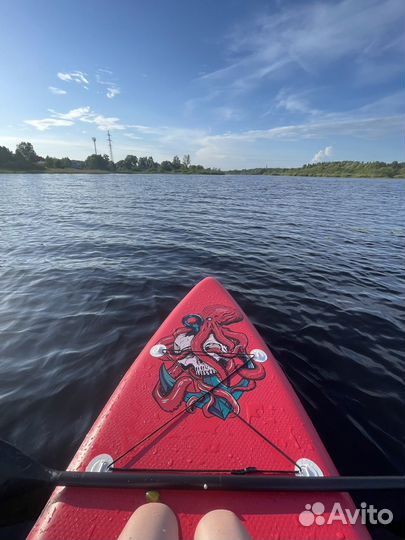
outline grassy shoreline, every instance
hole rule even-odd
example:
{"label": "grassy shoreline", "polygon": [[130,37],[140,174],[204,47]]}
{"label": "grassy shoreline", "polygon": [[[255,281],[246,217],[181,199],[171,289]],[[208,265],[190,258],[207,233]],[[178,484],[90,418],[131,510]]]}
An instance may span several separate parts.
{"label": "grassy shoreline", "polygon": [[267,172],[233,171],[201,172],[169,171],[165,172],[155,171],[114,171],[91,169],[70,169],[64,168],[61,169],[25,170],[14,170],[0,169],[0,174],[53,174],[104,175],[146,175],[181,175],[185,176],[196,175],[216,176],[217,175],[236,176],[240,175],[249,176],[289,177],[336,178],[352,178],[385,179],[389,180],[394,179],[405,179],[404,175],[400,174],[392,176],[388,176],[383,174],[331,174],[305,171],[305,175],[301,172],[275,172],[277,171]]}
{"label": "grassy shoreline", "polygon": [[147,170],[143,171],[124,171],[122,170],[116,171],[97,169],[78,169],[74,168],[70,169],[66,168],[56,169],[37,169],[17,170],[1,169],[0,167],[0,174],[83,174],[99,174],[108,175],[112,174],[125,175],[163,175],[206,175],[223,175],[228,173],[221,171],[222,172],[206,171],[208,172],[201,171],[197,172],[173,171],[158,171],[154,170],[150,171]]}

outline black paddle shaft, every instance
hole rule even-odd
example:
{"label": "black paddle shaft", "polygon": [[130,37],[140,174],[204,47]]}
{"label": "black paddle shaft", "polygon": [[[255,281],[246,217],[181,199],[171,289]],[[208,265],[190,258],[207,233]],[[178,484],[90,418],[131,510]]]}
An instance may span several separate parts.
{"label": "black paddle shaft", "polygon": [[5,441],[0,440],[0,493],[9,492],[31,485],[70,486],[99,488],[170,489],[217,490],[275,491],[333,491],[338,492],[360,490],[405,490],[405,476],[300,477],[288,476],[283,477],[267,475],[259,472],[242,475],[225,473],[219,474],[191,474],[187,472],[149,472],[145,471],[121,472],[91,472],[59,471],[44,466]]}
{"label": "black paddle shaft", "polygon": [[129,473],[119,473],[109,472],[91,473],[53,471],[49,483],[53,485],[122,488],[157,489],[229,490],[274,491],[329,491],[336,492],[360,490],[405,489],[405,477],[390,476],[384,477],[373,476],[363,477],[359,476],[343,477],[272,477],[268,475],[256,474],[250,475],[214,474],[186,474],[133,472]]}

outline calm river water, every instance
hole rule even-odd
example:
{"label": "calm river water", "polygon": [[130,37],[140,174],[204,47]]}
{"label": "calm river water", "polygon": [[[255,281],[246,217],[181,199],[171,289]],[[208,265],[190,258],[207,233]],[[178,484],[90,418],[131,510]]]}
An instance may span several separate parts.
{"label": "calm river water", "polygon": [[[102,175],[0,175],[0,403],[0,436],[52,467],[65,467],[101,409],[130,364],[162,320],[195,283],[209,274],[218,278],[236,298],[274,352],[306,408],[341,474],[403,474],[404,452],[404,228],[404,184],[403,180],[330,179],[246,176]],[[47,493],[36,493],[8,502],[1,510],[0,538],[24,538],[44,503]],[[374,538],[402,538],[403,501],[389,493],[360,494],[354,499],[393,509],[395,522],[383,530],[371,529]]]}

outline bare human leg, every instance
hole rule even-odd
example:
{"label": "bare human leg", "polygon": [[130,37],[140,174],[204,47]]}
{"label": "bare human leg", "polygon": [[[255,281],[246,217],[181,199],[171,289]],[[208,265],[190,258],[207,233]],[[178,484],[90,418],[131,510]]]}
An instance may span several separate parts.
{"label": "bare human leg", "polygon": [[165,504],[157,502],[145,504],[136,509],[132,515],[117,540],[178,540],[178,526],[176,517],[171,509]]}
{"label": "bare human leg", "polygon": [[251,540],[251,537],[242,523],[234,513],[228,510],[219,509],[210,512],[201,518],[197,526],[194,536],[195,540]]}

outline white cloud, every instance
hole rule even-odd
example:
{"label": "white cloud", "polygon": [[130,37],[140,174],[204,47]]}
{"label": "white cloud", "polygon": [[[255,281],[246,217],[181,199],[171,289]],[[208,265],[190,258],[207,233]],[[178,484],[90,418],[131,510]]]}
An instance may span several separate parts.
{"label": "white cloud", "polygon": [[320,122],[309,122],[301,124],[281,126],[263,130],[248,130],[240,132],[230,132],[219,135],[211,135],[207,138],[211,141],[232,140],[237,141],[254,142],[260,140],[293,140],[323,138],[339,135],[354,136],[369,139],[382,137],[390,133],[403,131],[403,119],[401,115],[384,117],[368,118],[346,118],[336,115],[327,117]]}
{"label": "white cloud", "polygon": [[86,74],[80,71],[74,71],[69,73],[59,72],[57,73],[57,77],[61,80],[65,82],[75,82],[81,85],[88,85],[89,81]]}
{"label": "white cloud", "polygon": [[284,109],[289,112],[296,113],[315,114],[319,112],[319,111],[310,107],[307,101],[302,94],[290,93],[285,89],[281,89],[276,96],[275,100],[277,109]]}
{"label": "white cloud", "polygon": [[112,130],[121,130],[126,129],[126,126],[120,122],[119,118],[115,117],[106,117],[100,114],[91,113],[80,118],[81,121],[89,123],[93,123],[97,125],[97,128],[103,131]]}
{"label": "white cloud", "polygon": [[112,130],[122,130],[126,128],[126,126],[120,122],[119,118],[115,117],[105,117],[104,115],[94,112],[89,106],[85,106],[70,110],[66,113],[60,113],[53,110],[49,110],[51,113],[51,118],[48,118],[36,120],[27,120],[26,123],[41,131],[47,130],[51,127],[64,126],[71,126],[77,121],[95,124],[97,128],[103,131]]}
{"label": "white cloud", "polygon": [[121,89],[117,83],[113,81],[104,79],[104,75],[107,75],[109,79],[113,76],[113,72],[107,69],[101,68],[97,70],[96,79],[97,83],[103,86],[107,87],[105,94],[107,98],[112,99],[121,93]]}
{"label": "white cloud", "polygon": [[45,131],[52,127],[65,127],[73,125],[74,121],[55,118],[43,118],[45,119],[31,120],[26,120],[23,122],[34,127],[40,131]]}
{"label": "white cloud", "polygon": [[[179,153],[179,147],[183,153],[190,153],[195,161],[200,161],[205,165],[225,167],[264,166],[268,158],[274,166],[290,166],[293,160],[288,155],[284,156],[278,152],[276,156],[268,156],[272,141],[277,142],[291,142],[307,140],[327,140],[335,136],[354,137],[365,139],[376,139],[384,137],[390,134],[403,131],[403,119],[401,115],[381,117],[355,117],[351,114],[346,117],[335,114],[321,116],[319,120],[299,124],[283,125],[268,129],[236,131],[229,131],[224,133],[212,134],[204,130],[175,128],[166,126],[127,125],[127,129],[132,129],[136,136],[142,135],[142,144],[148,143],[155,149],[153,155],[159,154],[169,155]],[[297,149],[295,164],[299,165],[307,160],[306,153]],[[325,158],[331,156],[333,151],[332,147],[325,147],[323,151]],[[132,133],[126,132],[126,137],[132,137]]]}
{"label": "white cloud", "polygon": [[314,156],[311,161],[313,163],[317,163],[326,161],[331,157],[333,153],[333,149],[332,146],[328,146],[318,151]]}
{"label": "white cloud", "polygon": [[59,72],[58,71],[57,76],[60,80],[67,82],[68,81],[72,81],[72,76],[70,74],[66,73]]}
{"label": "white cloud", "polygon": [[49,86],[48,88],[51,93],[58,95],[64,95],[68,93],[64,90],[53,86]]}
{"label": "white cloud", "polygon": [[104,68],[101,68],[97,69],[97,72],[100,73],[104,73],[108,75],[113,75],[113,73],[110,69]]}
{"label": "white cloud", "polygon": [[[67,125],[83,126],[82,122],[92,124],[102,131],[116,129],[121,130],[122,136],[118,131],[114,137],[114,154],[118,160],[130,153],[138,155],[151,155],[159,161],[170,158],[176,154],[190,153],[193,163],[201,163],[206,166],[215,166],[225,168],[266,166],[298,166],[307,161],[305,140],[317,140],[322,148],[313,159],[318,162],[330,158],[333,154],[333,148],[325,144],[335,136],[352,137],[371,139],[403,132],[403,115],[380,117],[354,118],[350,117],[344,118],[334,114],[317,122],[313,121],[294,125],[283,125],[268,129],[225,132],[213,134],[206,130],[194,129],[166,126],[150,126],[138,124],[125,124],[115,117],[110,118],[96,113],[88,107],[81,107],[64,113],[52,112],[52,117],[39,120],[27,120],[28,124],[42,132],[49,128]],[[91,142],[83,141],[73,157],[82,158],[92,152]],[[60,145],[60,155],[66,155],[70,146],[68,142],[64,145],[59,139],[49,135],[49,145]],[[44,154],[54,152],[46,149],[45,138],[40,152]],[[77,130],[70,136],[76,142]],[[288,143],[295,141],[299,142],[294,147]],[[89,140],[94,131],[88,129]],[[32,143],[40,139],[30,138]]]}
{"label": "white cloud", "polygon": [[273,9],[270,15],[263,15],[252,21],[244,20],[228,38],[227,54],[228,64],[200,77],[200,81],[209,82],[211,92],[213,87],[226,87],[236,93],[249,90],[271,76],[272,84],[293,72],[299,79],[300,73],[320,76],[324,69],[329,69],[336,62],[349,58],[354,70],[346,75],[355,77],[359,71],[372,73],[376,66],[386,66],[386,58],[381,56],[381,52],[389,46],[392,59],[384,74],[385,79],[398,72],[398,65],[402,66],[402,53],[398,50],[402,45],[401,30],[397,22],[403,18],[404,3],[397,0],[341,0],[333,3],[317,2],[303,2],[287,9],[282,2],[280,9]]}
{"label": "white cloud", "polygon": [[[352,137],[371,140],[385,137],[397,133],[403,133],[403,119],[402,115],[384,117],[362,118],[341,117],[337,115],[331,115],[321,121],[275,127],[270,129],[237,131],[213,135],[206,133],[205,136],[196,137],[193,142],[196,149],[194,153],[195,159],[201,160],[203,164],[227,168],[252,166],[251,167],[263,166],[267,163],[271,163],[275,166],[297,166],[307,161],[305,154],[300,148],[301,144],[296,144],[295,159],[291,157],[291,151],[286,143],[282,146],[287,150],[285,156],[278,150],[276,155],[272,155],[273,142],[277,143],[298,142],[312,139],[321,141],[341,136],[345,138]],[[331,147],[325,147],[318,159],[330,157],[334,151]],[[277,148],[281,148],[278,143]]]}
{"label": "white cloud", "polygon": [[124,137],[125,136],[133,140],[142,140],[142,137],[136,135],[132,133],[124,133]]}
{"label": "white cloud", "polygon": [[110,99],[114,98],[116,95],[120,94],[120,88],[117,86],[110,86],[112,87],[108,87],[107,90],[106,97]]}
{"label": "white cloud", "polygon": [[64,119],[72,120],[81,119],[91,113],[91,110],[89,106],[84,106],[86,107],[81,107],[74,109],[73,109],[66,113],[59,113],[51,109],[48,111],[51,112],[53,117]]}
{"label": "white cloud", "polygon": [[[49,110],[49,117],[41,119],[29,119],[24,123],[42,132],[55,127],[85,127],[82,123],[92,124],[89,134],[95,128],[101,131],[112,130],[122,131],[121,144],[117,133],[114,141],[117,156],[127,148],[131,153],[152,155],[158,160],[167,159],[176,154],[190,153],[194,162],[201,162],[205,165],[227,167],[263,166],[267,163],[290,166],[293,162],[298,165],[307,161],[304,140],[316,140],[319,150],[312,160],[318,161],[330,157],[333,149],[325,144],[336,144],[334,137],[357,138],[369,140],[395,136],[403,136],[402,91],[389,97],[381,99],[345,113],[327,113],[313,110],[305,99],[305,93],[295,94],[286,90],[279,93],[274,106],[290,111],[299,109],[310,113],[308,120],[289,124],[284,123],[264,129],[251,129],[216,132],[203,129],[192,129],[169,126],[153,126],[123,122],[120,118],[113,116],[104,116],[87,105],[63,112]],[[233,107],[216,112],[231,119],[235,112]],[[303,141],[295,147],[294,159],[289,158],[291,151],[287,149],[290,145],[285,143]],[[270,150],[278,146],[277,155],[271,157]],[[129,139],[136,141],[131,148]],[[286,156],[282,154],[282,148],[286,148]],[[126,137],[128,146],[123,143]]]}

